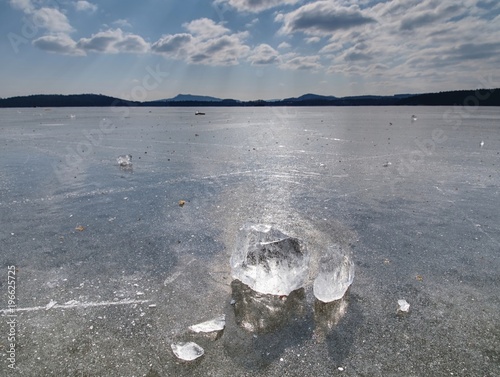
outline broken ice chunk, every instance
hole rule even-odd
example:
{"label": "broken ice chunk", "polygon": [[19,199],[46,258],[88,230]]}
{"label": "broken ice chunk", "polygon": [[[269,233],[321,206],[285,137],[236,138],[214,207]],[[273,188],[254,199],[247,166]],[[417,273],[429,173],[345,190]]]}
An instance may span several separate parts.
{"label": "broken ice chunk", "polygon": [[314,282],[313,287],[314,294],[317,299],[325,303],[341,299],[353,281],[354,277],[354,265],[351,259],[339,248],[332,246],[327,251],[320,259],[319,273]]}
{"label": "broken ice chunk", "polygon": [[131,167],[132,165],[132,161],[131,163],[132,157],[132,155],[128,154],[126,155],[122,155],[118,156],[117,161],[120,166],[125,167]]}
{"label": "broken ice chunk", "polygon": [[193,342],[180,342],[171,344],[172,350],[176,357],[183,360],[187,361],[191,361],[196,359],[200,357],[204,354],[204,349],[197,344]]}
{"label": "broken ice chunk", "polygon": [[410,305],[406,300],[402,299],[398,300],[398,302],[399,307],[398,310],[399,311],[404,312],[408,312],[410,307]]}
{"label": "broken ice chunk", "polygon": [[241,228],[236,246],[230,260],[233,277],[239,280],[257,292],[275,295],[288,295],[293,291],[304,286],[308,277],[308,269],[309,255],[301,241],[285,234],[270,225],[262,224],[248,224]]}
{"label": "broken ice chunk", "polygon": [[206,321],[189,327],[190,330],[197,333],[203,332],[205,333],[209,332],[220,331],[224,329],[225,325],[225,316],[223,315],[219,317],[212,320]]}

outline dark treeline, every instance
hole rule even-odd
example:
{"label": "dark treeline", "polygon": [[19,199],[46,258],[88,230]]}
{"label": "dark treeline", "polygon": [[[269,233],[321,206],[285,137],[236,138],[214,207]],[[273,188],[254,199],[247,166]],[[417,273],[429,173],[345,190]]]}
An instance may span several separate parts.
{"label": "dark treeline", "polygon": [[106,107],[113,106],[170,107],[225,107],[248,106],[419,106],[451,106],[455,105],[464,106],[500,106],[500,89],[481,89],[477,90],[465,90],[411,95],[379,96],[355,96],[339,98],[313,95],[274,101],[257,100],[253,101],[239,101],[231,99],[216,101],[150,101],[146,102],[130,101],[102,95],[90,94],[68,95],[35,95],[15,97],[0,99],[0,107]]}

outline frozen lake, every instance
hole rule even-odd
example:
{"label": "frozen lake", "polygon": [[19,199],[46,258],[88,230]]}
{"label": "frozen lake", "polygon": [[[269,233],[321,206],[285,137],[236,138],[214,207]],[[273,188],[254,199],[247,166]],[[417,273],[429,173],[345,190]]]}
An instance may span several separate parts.
{"label": "frozen lake", "polygon": [[[0,348],[2,376],[8,373],[8,314],[16,315],[15,356],[19,376],[500,376],[500,194],[500,108],[461,109],[444,107],[318,107],[312,108],[60,108],[0,109],[0,220],[2,315]],[[355,279],[344,301],[322,306],[313,297],[311,278],[306,288],[281,299],[256,294],[232,279],[229,262],[238,229],[247,222],[271,223],[298,236],[313,248],[335,243],[353,252]],[[172,342],[194,340],[205,349],[204,357],[188,363],[177,359],[170,348]],[[226,315],[226,328],[216,339],[190,334],[188,326]],[[8,266],[15,266],[17,311],[7,311]],[[131,153],[133,168],[121,168],[115,158]],[[397,314],[399,298],[410,303],[410,312]],[[319,267],[313,257],[311,272]],[[194,116],[196,110],[207,113],[203,116]]]}

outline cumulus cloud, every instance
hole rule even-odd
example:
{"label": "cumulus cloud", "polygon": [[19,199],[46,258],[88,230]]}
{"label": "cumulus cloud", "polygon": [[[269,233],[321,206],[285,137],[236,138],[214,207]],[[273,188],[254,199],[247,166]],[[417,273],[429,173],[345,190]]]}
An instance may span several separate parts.
{"label": "cumulus cloud", "polygon": [[168,58],[181,59],[193,64],[214,65],[234,65],[239,63],[240,59],[245,58],[249,53],[251,49],[244,41],[248,36],[248,32],[233,33],[221,24],[217,24],[212,20],[205,18],[201,18],[182,25],[190,33],[183,33],[164,35],[157,41],[152,44],[151,48],[153,52],[161,54]]}
{"label": "cumulus cloud", "polygon": [[70,55],[85,55],[85,52],[77,48],[76,42],[72,40],[69,36],[65,35],[47,35],[33,40],[33,45],[42,50],[49,52]]}
{"label": "cumulus cloud", "polygon": [[120,52],[137,53],[145,52],[149,50],[149,44],[140,36],[132,34],[124,33],[121,29],[117,28],[118,29],[111,29],[94,34],[89,38],[81,38],[76,45],[77,48],[86,52],[116,53]]}
{"label": "cumulus cloud", "polygon": [[57,33],[68,33],[73,31],[68,19],[62,12],[55,8],[48,8],[44,7],[33,11],[33,20],[37,26],[42,27],[46,29],[50,32]]}
{"label": "cumulus cloud", "polygon": [[301,0],[215,0],[214,3],[217,4],[223,4],[228,5],[234,8],[239,11],[256,13],[279,6],[286,5],[292,5],[296,4]]}
{"label": "cumulus cloud", "polygon": [[353,5],[346,7],[331,1],[318,1],[313,3],[307,4],[291,12],[284,14],[278,14],[275,19],[278,23],[282,21],[283,25],[280,31],[283,34],[291,34],[297,32],[301,32],[314,36],[331,35],[336,31],[349,29],[376,22],[367,12],[360,10],[359,6]]}
{"label": "cumulus cloud", "polygon": [[295,56],[288,59],[283,62],[280,66],[281,68],[293,70],[310,70],[314,71],[324,68],[320,62],[320,56],[316,55],[314,56]]}
{"label": "cumulus cloud", "polygon": [[168,35],[164,36],[156,42],[152,44],[152,51],[175,57],[185,55],[186,51],[185,49],[193,39],[193,35],[185,33],[180,33],[182,34]]}
{"label": "cumulus cloud", "polygon": [[184,23],[183,26],[187,30],[194,35],[197,35],[206,38],[210,38],[219,36],[228,33],[229,29],[220,24],[216,24],[213,20],[206,18],[202,18],[200,19],[194,20],[188,23]]}
{"label": "cumulus cloud", "polygon": [[81,11],[87,11],[92,13],[96,11],[98,9],[97,5],[96,5],[84,0],[80,0],[75,3],[75,6],[76,10]]}
{"label": "cumulus cloud", "polygon": [[254,49],[248,59],[252,65],[264,65],[271,64],[275,63],[279,61],[279,53],[268,44],[261,44]]}
{"label": "cumulus cloud", "polygon": [[31,0],[9,0],[10,5],[14,8],[22,11],[26,13],[31,13],[34,9],[34,7]]}
{"label": "cumulus cloud", "polygon": [[288,49],[292,47],[290,43],[286,42],[283,42],[278,45],[278,49]]}

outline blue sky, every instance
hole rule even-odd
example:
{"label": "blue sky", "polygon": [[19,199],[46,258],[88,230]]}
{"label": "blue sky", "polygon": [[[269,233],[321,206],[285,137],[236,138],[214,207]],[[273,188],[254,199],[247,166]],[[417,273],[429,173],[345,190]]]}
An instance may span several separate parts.
{"label": "blue sky", "polygon": [[172,97],[179,93],[201,94],[242,100],[283,98],[311,92],[338,96],[369,94],[415,93],[445,90],[500,87],[500,0],[330,0],[312,1],[290,0],[188,0],[84,1],[62,0],[0,0],[0,84],[0,97],[44,93],[97,93],[137,100],[150,100]]}

